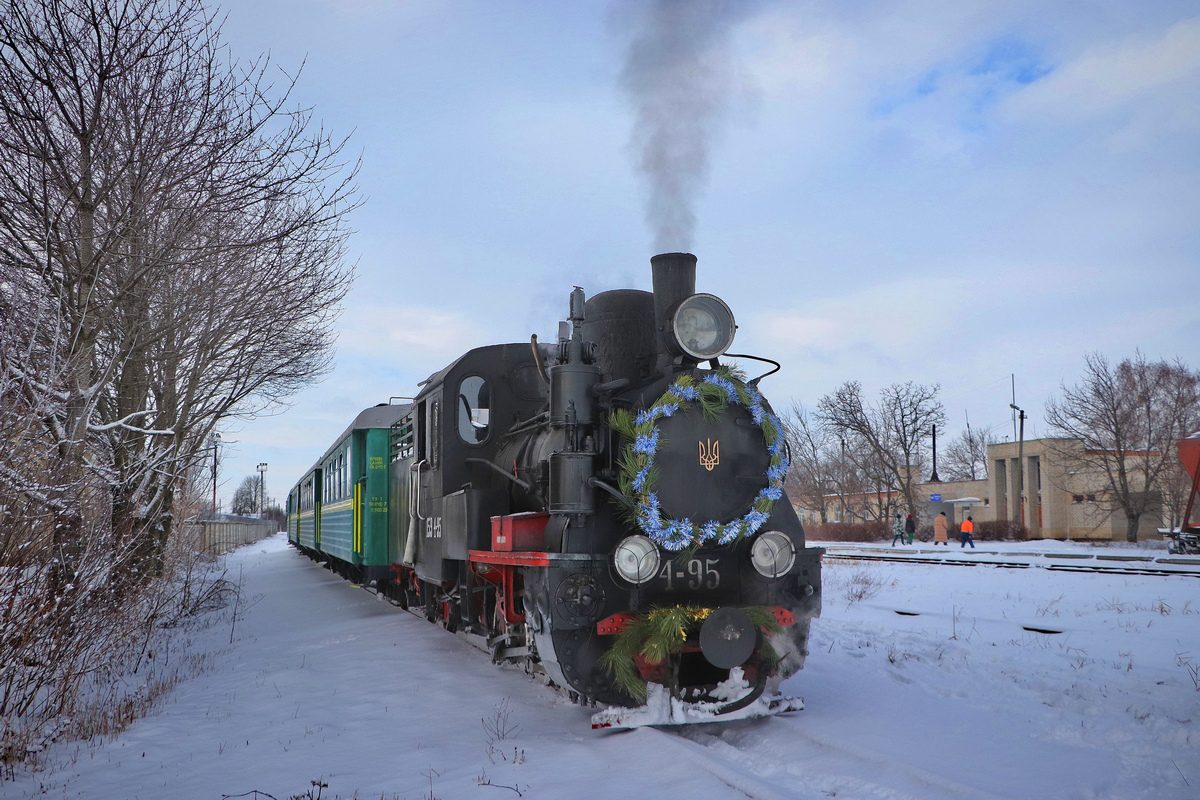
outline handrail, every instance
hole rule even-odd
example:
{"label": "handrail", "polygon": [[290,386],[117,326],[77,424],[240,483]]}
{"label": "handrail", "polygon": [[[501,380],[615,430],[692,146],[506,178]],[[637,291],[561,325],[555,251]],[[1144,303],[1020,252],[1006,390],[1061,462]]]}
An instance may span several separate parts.
{"label": "handrail", "polygon": [[486,459],[474,457],[469,457],[463,460],[467,463],[476,463],[489,468],[519,486],[527,492],[532,490],[531,484],[510,473],[503,468],[493,462]]}
{"label": "handrail", "polygon": [[420,521],[425,521],[429,519],[421,513],[421,497],[420,474],[421,470],[427,463],[426,459],[421,459],[413,464],[410,468],[410,490],[415,496],[414,509],[416,518]]}

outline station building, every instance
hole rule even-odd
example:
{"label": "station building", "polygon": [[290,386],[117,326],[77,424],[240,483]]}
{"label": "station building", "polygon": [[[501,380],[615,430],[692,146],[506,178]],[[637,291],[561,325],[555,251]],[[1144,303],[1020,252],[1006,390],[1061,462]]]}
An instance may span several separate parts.
{"label": "station building", "polygon": [[[1081,443],[1071,440],[1045,438],[989,445],[988,452],[988,476],[981,480],[925,482],[917,484],[921,524],[928,525],[939,512],[945,512],[955,526],[970,515],[976,524],[997,521],[1021,521],[1030,539],[1125,540],[1127,520],[1123,512],[1104,503],[1107,481],[1102,473],[1077,467],[1080,461],[1071,451],[1083,448]],[[904,502],[899,492],[884,490],[846,495],[826,496],[826,518],[833,523],[879,520]],[[1148,512],[1139,520],[1138,539],[1157,538],[1157,529],[1163,525],[1163,510],[1160,498],[1152,498]],[[818,510],[796,506],[803,522],[810,525],[821,520]]]}

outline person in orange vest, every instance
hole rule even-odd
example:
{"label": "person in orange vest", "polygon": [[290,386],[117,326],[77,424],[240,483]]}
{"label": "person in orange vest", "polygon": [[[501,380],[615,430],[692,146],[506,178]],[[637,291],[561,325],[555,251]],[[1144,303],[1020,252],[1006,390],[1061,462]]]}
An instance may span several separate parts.
{"label": "person in orange vest", "polygon": [[959,548],[964,548],[968,541],[974,550],[975,546],[973,538],[974,529],[973,518],[969,515],[966,520],[961,524],[960,529],[961,543]]}

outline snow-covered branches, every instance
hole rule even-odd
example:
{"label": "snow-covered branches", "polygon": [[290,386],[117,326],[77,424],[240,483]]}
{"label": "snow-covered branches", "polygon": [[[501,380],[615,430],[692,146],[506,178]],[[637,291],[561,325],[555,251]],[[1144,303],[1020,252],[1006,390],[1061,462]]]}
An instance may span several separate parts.
{"label": "snow-covered branches", "polygon": [[[209,438],[224,417],[251,415],[282,401],[328,368],[332,352],[331,326],[352,275],[344,260],[348,212],[356,205],[355,164],[344,156],[345,141],[312,124],[311,111],[291,110],[294,79],[273,85],[265,58],[240,67],[223,48],[219,17],[200,0],[0,0],[0,572],[15,562],[37,580],[16,586],[0,583],[0,607],[51,608],[40,619],[64,642],[111,607],[142,597],[165,572],[178,505]],[[0,623],[0,655],[15,646]]]}
{"label": "snow-covered branches", "polygon": [[[327,369],[332,355],[330,329],[352,274],[344,263],[347,213],[356,205],[355,164],[344,158],[345,141],[312,124],[311,110],[291,110],[294,77],[277,86],[269,79],[267,58],[236,68],[222,52],[219,18],[200,0],[103,0],[81,6],[57,0],[8,0],[0,17],[0,266],[0,369],[6,381],[4,412],[37,419],[38,434],[57,451],[44,465],[60,488],[98,479],[112,493],[111,521],[119,538],[146,538],[148,558],[163,545],[176,485],[222,417],[251,415],[279,403]],[[58,537],[69,559],[71,535],[64,528]]]}

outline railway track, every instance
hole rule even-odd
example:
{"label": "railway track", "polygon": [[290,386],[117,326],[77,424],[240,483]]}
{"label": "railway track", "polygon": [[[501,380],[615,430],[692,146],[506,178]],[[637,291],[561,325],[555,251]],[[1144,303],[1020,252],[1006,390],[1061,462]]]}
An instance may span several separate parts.
{"label": "railway track", "polygon": [[879,548],[846,546],[833,546],[826,549],[824,559],[841,560],[878,561],[971,567],[986,566],[1013,569],[1038,568],[1061,572],[1123,574],[1131,575],[1200,577],[1200,557],[1169,557],[1075,553],[1008,553],[984,550],[969,554],[955,553],[940,549],[936,550],[922,549],[893,552]]}

